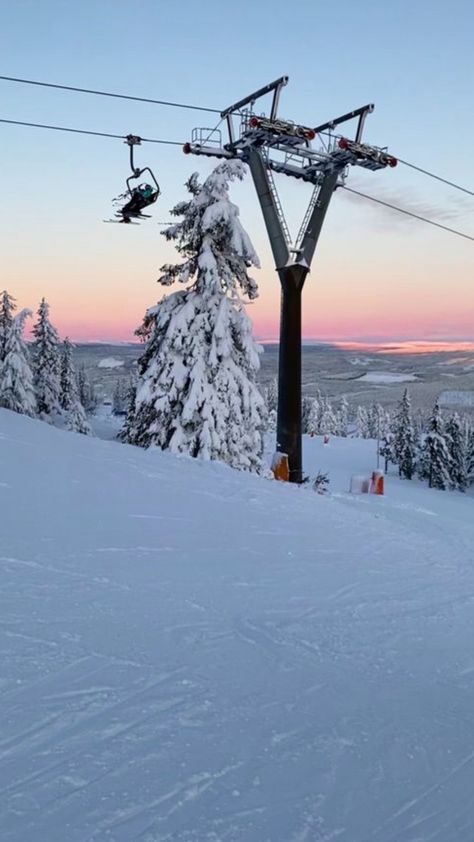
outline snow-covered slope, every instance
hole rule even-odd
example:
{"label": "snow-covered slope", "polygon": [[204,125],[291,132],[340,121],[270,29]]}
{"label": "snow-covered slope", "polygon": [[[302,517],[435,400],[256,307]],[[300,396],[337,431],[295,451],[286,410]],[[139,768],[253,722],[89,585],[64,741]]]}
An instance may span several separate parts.
{"label": "snow-covered slope", "polygon": [[343,492],[350,474],[372,466],[372,442],[333,441],[324,451],[319,439],[307,442],[307,463],[332,469],[336,493],[329,497],[240,474],[217,464],[205,464],[66,433],[1,410],[0,419],[1,582],[0,805],[2,842],[324,842],[462,842],[474,839],[472,784],[474,769],[474,498],[430,491],[420,485],[390,480],[386,498],[351,497]]}

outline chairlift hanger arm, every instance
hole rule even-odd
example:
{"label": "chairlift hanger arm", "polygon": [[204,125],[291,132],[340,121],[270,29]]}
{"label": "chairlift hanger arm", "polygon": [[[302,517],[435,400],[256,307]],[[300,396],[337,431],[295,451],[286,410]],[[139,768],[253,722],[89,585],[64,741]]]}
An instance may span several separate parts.
{"label": "chairlift hanger arm", "polygon": [[129,146],[130,150],[130,164],[132,172],[136,178],[140,173],[140,169],[134,166],[134,156],[133,151],[135,145],[141,145],[141,137],[136,135],[128,134],[124,142]]}

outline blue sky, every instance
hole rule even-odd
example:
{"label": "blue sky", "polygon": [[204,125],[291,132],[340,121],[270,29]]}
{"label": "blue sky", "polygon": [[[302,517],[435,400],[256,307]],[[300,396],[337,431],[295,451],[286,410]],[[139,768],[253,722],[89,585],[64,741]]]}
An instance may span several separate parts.
{"label": "blue sky", "polygon": [[[2,7],[0,33],[2,74],[200,104],[221,108],[275,77],[288,73],[290,81],[282,96],[280,115],[313,125],[370,101],[377,105],[366,126],[366,140],[389,147],[393,153],[474,189],[471,158],[474,10],[467,0],[446,3],[415,0],[385,4],[370,2],[241,2],[237,5],[183,0],[175,4],[138,0],[132,4],[117,0],[71,2],[20,0]],[[62,327],[77,337],[128,337],[144,311],[161,294],[155,282],[159,266],[173,255],[153,222],[129,230],[122,226],[104,226],[101,221],[110,214],[110,198],[121,190],[127,171],[127,149],[119,142],[1,125],[4,192],[9,198],[2,225],[5,282],[24,305],[33,306],[46,293]],[[333,199],[305,294],[305,335],[341,337],[474,338],[473,244],[338,194]],[[194,125],[213,125],[211,115],[3,83],[0,117],[185,141]],[[474,234],[474,200],[401,167],[382,173],[351,172],[349,184]],[[260,335],[275,335],[278,323],[279,290],[251,182],[234,191],[242,216],[262,258],[261,299],[251,312]],[[169,207],[183,197],[183,183],[192,168],[207,173],[210,162],[183,156],[179,148],[150,145],[141,147],[139,160],[152,164],[164,192],[154,212],[155,220],[167,220]],[[281,186],[291,226],[297,228],[307,194],[302,184],[290,182]]]}

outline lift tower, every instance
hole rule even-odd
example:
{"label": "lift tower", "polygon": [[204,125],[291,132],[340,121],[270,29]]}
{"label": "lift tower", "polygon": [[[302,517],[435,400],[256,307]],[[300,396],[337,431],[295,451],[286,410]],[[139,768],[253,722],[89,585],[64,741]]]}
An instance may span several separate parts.
{"label": "lift tower", "polygon": [[[193,129],[191,142],[184,144],[184,152],[220,158],[240,158],[249,165],[263,215],[281,285],[281,309],[279,359],[277,431],[277,451],[288,455],[291,482],[302,483],[301,372],[301,318],[302,292],[332,195],[337,186],[344,183],[349,165],[356,165],[372,170],[395,166],[397,161],[384,149],[361,143],[365,119],[375,106],[369,104],[313,128],[278,118],[278,109],[281,90],[288,82],[288,76],[283,76],[230,106],[221,113],[221,121],[226,121],[229,142],[223,144],[220,129]],[[314,184],[314,189],[295,242],[291,238],[273,176],[277,172]],[[354,140],[334,133],[337,126],[353,120],[357,120]],[[256,102],[268,94],[272,95],[269,116],[254,112]]]}

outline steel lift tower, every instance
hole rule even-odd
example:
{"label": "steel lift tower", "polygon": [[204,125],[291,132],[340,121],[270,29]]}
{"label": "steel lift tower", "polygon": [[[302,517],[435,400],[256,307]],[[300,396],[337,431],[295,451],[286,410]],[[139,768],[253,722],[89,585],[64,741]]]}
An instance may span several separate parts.
{"label": "steel lift tower", "polygon": [[[248,164],[259,200],[281,285],[281,309],[278,390],[277,450],[288,455],[291,482],[302,483],[301,372],[301,318],[302,292],[331,198],[336,188],[344,183],[350,164],[373,170],[396,166],[397,161],[384,149],[363,144],[362,135],[365,119],[375,109],[371,103],[313,128],[278,118],[278,109],[281,90],[288,82],[288,77],[284,76],[243,98],[223,111],[221,117],[227,124],[228,142],[223,144],[220,129],[193,129],[191,142],[184,145],[184,152],[220,158],[239,158]],[[314,189],[296,240],[292,242],[274,180],[275,171],[314,184]],[[334,133],[336,127],[353,120],[357,120],[354,140]],[[257,101],[268,94],[272,95],[269,116],[254,111]]]}

